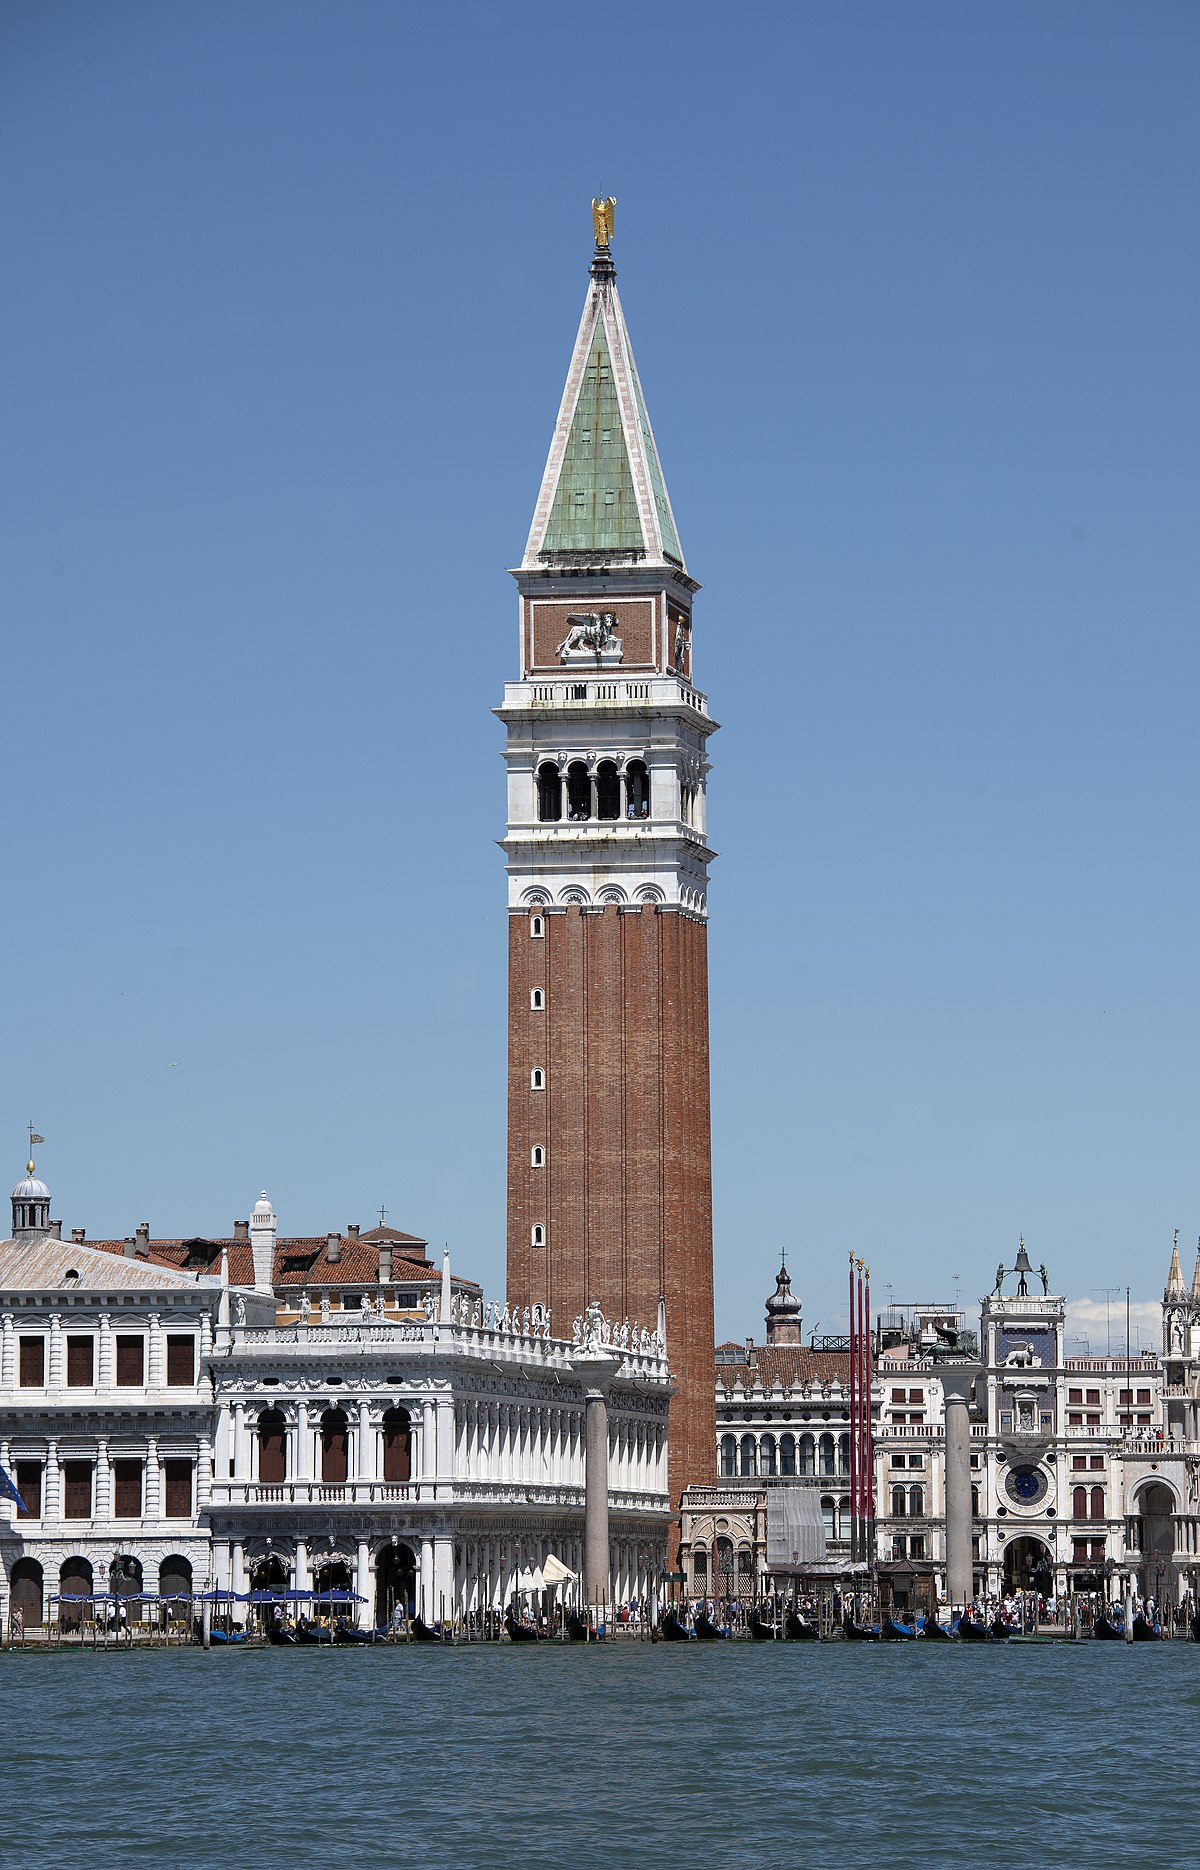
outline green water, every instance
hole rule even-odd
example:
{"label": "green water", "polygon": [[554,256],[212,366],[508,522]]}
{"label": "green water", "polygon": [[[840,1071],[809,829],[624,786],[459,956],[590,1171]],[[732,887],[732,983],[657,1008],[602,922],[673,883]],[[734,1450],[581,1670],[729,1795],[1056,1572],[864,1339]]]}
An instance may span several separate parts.
{"label": "green water", "polygon": [[1091,1870],[1200,1860],[1195,1788],[1200,1758],[1200,1645],[922,1648],[831,1645],[627,1645],[597,1647],[7,1654],[1,1656],[5,1814],[0,1863],[77,1870],[154,1866],[263,1870],[391,1866],[597,1870],[611,1866],[932,1866]]}

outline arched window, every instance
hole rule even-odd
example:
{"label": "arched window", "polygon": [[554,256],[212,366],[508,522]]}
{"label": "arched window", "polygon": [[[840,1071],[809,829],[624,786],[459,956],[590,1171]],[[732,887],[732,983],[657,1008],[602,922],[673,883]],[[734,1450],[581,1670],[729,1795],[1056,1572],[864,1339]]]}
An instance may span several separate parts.
{"label": "arched window", "polygon": [[740,1447],[740,1474],[744,1477],[751,1477],[755,1475],[755,1447],[753,1435],[742,1435]]}
{"label": "arched window", "polygon": [[736,1440],[733,1434],[724,1434],[721,1439],[721,1473],[723,1478],[730,1478],[735,1477],[737,1469],[737,1457]]}
{"label": "arched window", "polygon": [[779,1448],[780,1458],[780,1472],[782,1476],[789,1477],[796,1476],[796,1448],[795,1437],[790,1433],[785,1433],[780,1438]]}
{"label": "arched window", "polygon": [[826,1432],[821,1435],[819,1444],[820,1466],[820,1472],[824,1475],[831,1475],[835,1473],[835,1457],[834,1440],[831,1433]]}
{"label": "arched window", "polygon": [[811,1475],[815,1473],[815,1445],[813,1436],[809,1433],[803,1433],[799,1439],[799,1470],[801,1475]]}
{"label": "arched window", "polygon": [[620,819],[620,781],[617,767],[613,761],[605,760],[598,764],[596,774],[597,819],[607,821],[614,821]]}
{"label": "arched window", "polygon": [[588,820],[591,813],[591,783],[586,764],[581,761],[574,761],[567,767],[567,818],[574,821]]}
{"label": "arched window", "polygon": [[331,1484],[344,1484],[348,1476],[348,1422],[345,1412],[339,1408],[325,1410],[321,1416],[320,1427],[322,1458],[321,1479]]}
{"label": "arched window", "polygon": [[850,1438],[848,1433],[842,1433],[839,1438],[838,1448],[839,1454],[839,1474],[847,1476],[850,1472]]}
{"label": "arched window", "polygon": [[543,1068],[533,1068],[530,1074],[530,1086],[532,1090],[539,1091],[544,1090],[545,1086],[545,1073]]}
{"label": "arched window", "polygon": [[538,817],[541,822],[558,822],[562,815],[562,793],[561,778],[557,768],[552,762],[542,762],[537,771]]}
{"label": "arched window", "polygon": [[1106,1516],[1104,1488],[1098,1485],[1091,1488],[1091,1516],[1093,1520],[1104,1520]]}
{"label": "arched window", "polygon": [[978,1517],[980,1513],[980,1491],[978,1486],[972,1486],[971,1493],[971,1509],[973,1517]]}
{"label": "arched window", "polygon": [[821,1500],[821,1511],[826,1539],[832,1541],[835,1537],[835,1503],[831,1497],[825,1496]]}
{"label": "arched window", "polygon": [[907,1513],[907,1502],[906,1491],[904,1487],[895,1487],[892,1491],[892,1511],[893,1517],[905,1517]]}
{"label": "arched window", "polygon": [[640,759],[629,762],[626,772],[626,816],[630,819],[643,819],[649,817],[649,777],[647,768]]}
{"label": "arched window", "polygon": [[59,1608],[59,1629],[79,1628],[86,1609],[90,1615],[91,1607],[78,1600],[90,1597],[93,1591],[93,1568],[89,1560],[81,1556],[66,1559],[60,1567],[59,1584],[60,1599]]}
{"label": "arched window", "polygon": [[281,1410],[272,1408],[262,1412],[258,1419],[259,1461],[259,1480],[266,1483],[278,1483],[287,1479],[286,1424]]}
{"label": "arched window", "polygon": [[1073,1517],[1077,1520],[1082,1520],[1088,1518],[1088,1508],[1087,1489],[1082,1486],[1076,1486],[1073,1491]]}
{"label": "arched window", "polygon": [[910,1517],[924,1517],[923,1487],[916,1485],[910,1488]]}
{"label": "arched window", "polygon": [[37,1560],[22,1556],[13,1563],[10,1578],[9,1617],[20,1612],[25,1630],[41,1626],[43,1619],[43,1568]]}
{"label": "arched window", "polygon": [[776,1473],[776,1441],[773,1435],[768,1434],[761,1438],[759,1453],[760,1459],[760,1466],[759,1471],[762,1476],[773,1477]]}
{"label": "arched window", "polygon": [[386,1410],[383,1419],[383,1479],[388,1482],[406,1483],[411,1479],[412,1456],[412,1434],[409,1413],[405,1408],[397,1406]]}

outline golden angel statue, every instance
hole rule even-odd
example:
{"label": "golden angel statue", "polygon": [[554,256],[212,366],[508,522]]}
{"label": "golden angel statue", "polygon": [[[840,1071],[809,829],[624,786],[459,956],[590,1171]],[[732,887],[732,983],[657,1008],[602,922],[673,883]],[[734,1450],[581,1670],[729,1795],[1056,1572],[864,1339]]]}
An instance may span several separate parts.
{"label": "golden angel statue", "polygon": [[606,200],[600,201],[594,198],[592,204],[595,241],[597,248],[608,248],[614,231],[614,221],[616,201],[614,197],[609,196]]}

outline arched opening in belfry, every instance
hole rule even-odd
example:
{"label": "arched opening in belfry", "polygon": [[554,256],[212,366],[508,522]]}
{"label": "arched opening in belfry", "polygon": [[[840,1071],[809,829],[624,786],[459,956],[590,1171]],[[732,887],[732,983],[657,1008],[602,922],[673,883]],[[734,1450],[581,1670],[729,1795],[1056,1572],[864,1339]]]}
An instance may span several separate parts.
{"label": "arched opening in belfry", "polygon": [[375,1621],[377,1629],[392,1624],[398,1608],[403,1616],[410,1617],[415,1613],[417,1568],[415,1555],[409,1544],[394,1542],[381,1550],[376,1561],[375,1573],[376,1577]]}
{"label": "arched opening in belfry", "polygon": [[562,782],[557,766],[550,762],[543,762],[537,770],[538,816],[540,822],[558,822],[562,815]]}
{"label": "arched opening in belfry", "polygon": [[598,764],[596,774],[597,819],[604,821],[614,821],[620,819],[620,780],[616,763],[606,759]]}
{"label": "arched opening in belfry", "polygon": [[634,760],[629,763],[626,773],[626,816],[631,819],[640,819],[649,816],[649,778],[648,769],[642,760]]}
{"label": "arched opening in belfry", "polygon": [[568,818],[573,821],[586,821],[591,816],[591,781],[585,762],[573,760],[567,768],[567,798]]}
{"label": "arched opening in belfry", "polygon": [[349,1426],[345,1411],[339,1407],[324,1410],[320,1420],[321,1454],[322,1465],[321,1476],[323,1482],[337,1485],[346,1483],[348,1475]]}
{"label": "arched opening in belfry", "polygon": [[411,1479],[412,1457],[412,1431],[408,1409],[398,1406],[386,1410],[383,1419],[383,1480],[389,1482],[406,1483]]}

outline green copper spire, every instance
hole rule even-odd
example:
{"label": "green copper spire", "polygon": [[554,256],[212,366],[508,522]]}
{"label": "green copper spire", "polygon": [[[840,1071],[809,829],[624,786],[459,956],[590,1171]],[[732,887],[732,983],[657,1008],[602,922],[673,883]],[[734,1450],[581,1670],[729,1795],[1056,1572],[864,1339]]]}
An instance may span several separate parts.
{"label": "green copper spire", "polygon": [[607,248],[597,247],[589,288],[524,559],[525,568],[553,563],[559,554],[668,563],[683,570],[683,556],[617,290],[615,269]]}

